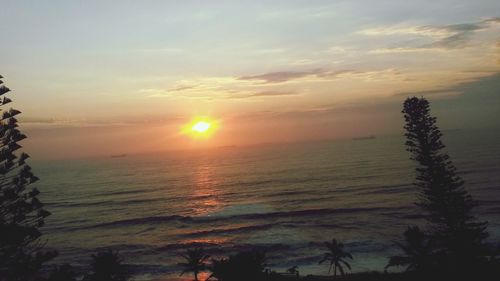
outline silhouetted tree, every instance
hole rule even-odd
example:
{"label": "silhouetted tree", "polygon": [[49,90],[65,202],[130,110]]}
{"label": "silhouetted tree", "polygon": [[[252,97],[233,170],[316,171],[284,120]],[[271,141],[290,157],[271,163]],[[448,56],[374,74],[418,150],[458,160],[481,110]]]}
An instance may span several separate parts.
{"label": "silhouetted tree", "polygon": [[436,118],[430,115],[429,102],[424,98],[413,97],[405,100],[403,111],[405,122],[407,151],[411,152],[411,159],[416,161],[418,165],[415,185],[419,188],[419,201],[417,205],[423,209],[427,216],[429,237],[436,246],[436,259],[440,261],[441,265],[450,270],[465,269],[486,255],[483,240],[488,236],[485,230],[487,226],[487,222],[477,222],[472,213],[472,209],[476,205],[469,193],[464,188],[464,182],[456,173],[456,169],[453,165],[448,155],[441,150],[445,147],[441,140],[442,134],[436,125]]}
{"label": "silhouetted tree", "polygon": [[395,256],[391,257],[386,269],[395,266],[405,266],[407,271],[412,271],[427,272],[433,270],[435,265],[432,257],[433,253],[433,246],[424,232],[423,232],[416,226],[414,227],[410,227],[404,232],[405,242],[404,244],[398,244],[406,256]]}
{"label": "silhouetted tree", "polygon": [[56,252],[42,252],[43,244],[40,240],[41,234],[40,229],[44,224],[44,219],[51,214],[44,209],[38,198],[39,191],[35,188],[27,187],[39,179],[31,172],[31,167],[26,164],[26,159],[30,157],[25,153],[15,153],[21,146],[17,143],[27,137],[18,130],[18,125],[15,116],[22,112],[11,108],[7,110],[2,107],[12,101],[4,95],[10,91],[0,79],[0,106],[2,113],[0,117],[0,246],[0,280],[32,280],[35,276],[43,263],[54,257]]}
{"label": "silhouetted tree", "polygon": [[298,266],[296,265],[294,266],[293,266],[287,269],[287,272],[291,274],[296,274],[298,277],[299,273]]}
{"label": "silhouetted tree", "polygon": [[61,265],[55,265],[49,276],[48,281],[76,281],[77,279],[77,274],[74,270],[72,266],[68,264],[65,264]]}
{"label": "silhouetted tree", "polygon": [[221,281],[227,281],[232,280],[231,277],[236,275],[236,273],[233,273],[231,267],[229,263],[229,258],[221,258],[219,259],[213,259],[212,258],[211,263],[208,267],[208,268],[211,273],[207,280],[211,280],[215,278],[216,280]]}
{"label": "silhouetted tree", "polygon": [[92,272],[86,276],[85,275],[84,281],[123,281],[127,280],[128,275],[126,266],[122,263],[123,261],[121,257],[115,252],[110,250],[106,251],[100,252],[92,256],[91,267]]}
{"label": "silhouetted tree", "polygon": [[194,276],[194,281],[198,281],[198,274],[206,269],[206,262],[210,256],[206,254],[203,248],[196,248],[192,249],[188,249],[186,253],[181,255],[185,259],[185,263],[180,263],[178,264],[184,268],[180,275],[190,272],[192,272]]}
{"label": "silhouetted tree", "polygon": [[342,265],[346,266],[350,270],[351,268],[349,263],[345,260],[346,258],[353,259],[352,255],[344,250],[344,246],[343,243],[339,243],[336,239],[332,239],[332,242],[325,242],[324,244],[328,251],[329,252],[324,253],[324,258],[318,263],[321,264],[327,260],[330,264],[328,273],[329,275],[333,266],[334,272],[334,278],[337,274],[337,268],[342,275],[346,274]]}
{"label": "silhouetted tree", "polygon": [[217,259],[213,259],[209,268],[211,272],[209,279],[215,278],[219,281],[247,281],[264,280],[266,276],[265,270],[266,266],[266,256],[264,252],[255,249],[253,250],[239,253],[228,258]]}

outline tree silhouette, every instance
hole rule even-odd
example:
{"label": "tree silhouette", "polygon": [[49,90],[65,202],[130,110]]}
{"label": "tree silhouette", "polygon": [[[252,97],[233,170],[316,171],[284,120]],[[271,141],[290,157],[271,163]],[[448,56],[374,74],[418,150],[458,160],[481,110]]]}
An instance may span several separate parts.
{"label": "tree silhouette", "polygon": [[328,252],[324,253],[324,258],[318,263],[321,264],[327,261],[330,263],[328,274],[330,274],[333,266],[334,272],[334,278],[337,274],[337,268],[343,276],[345,273],[343,265],[350,270],[351,268],[349,263],[345,260],[346,258],[353,259],[352,255],[344,250],[344,246],[343,243],[338,243],[336,239],[332,239],[332,242],[325,242],[324,244],[328,250]]}
{"label": "tree silhouette", "polygon": [[191,272],[193,273],[195,281],[198,281],[198,274],[206,269],[206,262],[210,256],[205,254],[204,248],[196,248],[192,249],[188,249],[186,253],[181,255],[184,258],[186,262],[178,264],[184,268],[180,275],[181,276],[186,273]]}
{"label": "tree silhouette", "polygon": [[211,280],[215,278],[216,280],[221,281],[226,281],[233,280],[238,274],[234,272],[233,267],[232,267],[228,258],[221,258],[219,259],[213,259],[212,258],[211,263],[208,267],[211,273],[207,280]]}
{"label": "tree silhouette", "polygon": [[123,281],[127,280],[127,270],[125,266],[121,257],[115,252],[108,250],[109,251],[98,252],[97,254],[90,256],[92,257],[91,266],[92,273],[88,274],[84,279],[84,281]]}
{"label": "tree silhouette", "polygon": [[287,271],[287,273],[291,274],[295,274],[298,278],[299,274],[298,266],[296,265],[294,266],[293,266],[289,268],[285,271]]}
{"label": "tree silhouette", "polygon": [[12,108],[8,110],[1,108],[12,101],[4,95],[11,90],[4,86],[0,79],[0,107],[2,112],[0,119],[0,248],[0,280],[32,280],[44,262],[48,261],[55,256],[55,252],[42,252],[43,244],[40,240],[41,234],[40,229],[44,224],[44,219],[51,214],[43,208],[43,204],[38,199],[39,191],[35,188],[27,187],[39,179],[32,173],[31,167],[25,163],[29,156],[25,153],[15,153],[21,146],[17,143],[27,137],[18,130],[16,117],[21,112]]}
{"label": "tree silhouette", "polygon": [[434,267],[432,256],[433,246],[426,235],[416,226],[414,227],[410,227],[404,232],[405,244],[398,244],[400,248],[405,252],[405,256],[395,256],[391,257],[386,269],[395,266],[405,266],[407,271],[413,271],[426,272],[432,270]]}
{"label": "tree silhouette", "polygon": [[54,267],[49,276],[48,281],[76,281],[77,279],[77,274],[74,270],[72,266],[68,264],[64,264],[59,266],[59,265],[54,266]]}
{"label": "tree silhouette", "polygon": [[218,259],[213,259],[209,268],[211,274],[208,279],[216,279],[219,281],[246,281],[265,280],[266,275],[265,271],[266,263],[266,256],[264,252],[256,249],[238,253],[227,258]]}
{"label": "tree silhouette", "polygon": [[472,209],[476,205],[472,198],[464,188],[464,181],[456,174],[456,170],[447,154],[441,151],[445,147],[441,140],[442,134],[436,125],[436,118],[430,115],[429,102],[424,98],[413,97],[405,100],[403,111],[405,122],[407,151],[411,152],[411,159],[417,162],[415,185],[419,188],[419,200],[417,204],[425,211],[428,224],[429,237],[436,246],[436,259],[440,260],[441,265],[450,271],[466,268],[486,255],[483,241],[487,236],[486,230],[487,222],[477,222],[472,213]]}

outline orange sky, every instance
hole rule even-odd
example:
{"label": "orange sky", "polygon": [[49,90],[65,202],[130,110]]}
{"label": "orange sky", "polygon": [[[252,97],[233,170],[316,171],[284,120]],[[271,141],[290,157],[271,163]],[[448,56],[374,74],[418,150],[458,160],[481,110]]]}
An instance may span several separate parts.
{"label": "orange sky", "polygon": [[[209,3],[197,1],[122,1],[48,2],[30,1],[1,3],[0,26],[2,37],[0,48],[1,73],[7,86],[12,89],[13,106],[22,111],[22,128],[30,135],[24,146],[40,157],[72,157],[235,145],[245,145],[270,142],[290,142],[397,133],[401,130],[400,106],[405,97],[412,95],[427,96],[433,103],[433,109],[445,128],[480,127],[497,126],[491,120],[499,113],[498,84],[500,69],[500,17],[499,1],[420,1],[414,3],[384,0],[373,6],[373,1],[213,1]],[[218,130],[209,138],[195,140],[181,133],[183,126],[197,116],[207,116],[219,122]]]}

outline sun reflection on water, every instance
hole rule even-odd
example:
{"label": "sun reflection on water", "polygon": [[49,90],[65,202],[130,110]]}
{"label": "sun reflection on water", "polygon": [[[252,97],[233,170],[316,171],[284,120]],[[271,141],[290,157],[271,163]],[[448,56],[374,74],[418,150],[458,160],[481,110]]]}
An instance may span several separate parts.
{"label": "sun reflection on water", "polygon": [[216,187],[219,181],[214,169],[210,164],[202,163],[195,170],[193,176],[193,192],[190,199],[190,207],[195,215],[205,215],[220,209],[222,207],[221,203],[219,199],[220,195],[220,190]]}

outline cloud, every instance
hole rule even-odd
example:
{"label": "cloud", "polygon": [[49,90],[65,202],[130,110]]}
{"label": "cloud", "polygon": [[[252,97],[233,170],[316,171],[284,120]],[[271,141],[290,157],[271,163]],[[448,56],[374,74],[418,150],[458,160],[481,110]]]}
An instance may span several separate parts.
{"label": "cloud", "polygon": [[428,96],[439,97],[460,96],[465,94],[475,96],[475,98],[479,98],[479,95],[486,96],[498,96],[498,90],[500,87],[500,72],[494,72],[492,75],[490,72],[490,75],[478,77],[471,80],[463,81],[459,83],[449,86],[436,89],[432,89],[420,91],[412,91],[396,93],[394,96]]}
{"label": "cloud", "polygon": [[301,79],[306,78],[312,78],[318,80],[329,80],[349,75],[368,80],[377,80],[380,78],[385,78],[394,77],[400,75],[400,72],[395,69],[369,70],[353,70],[349,69],[339,70],[335,70],[315,69],[308,71],[292,71],[272,72],[251,76],[243,76],[236,79],[241,80],[259,81],[265,84],[280,83]]}
{"label": "cloud", "polygon": [[211,100],[219,98],[223,98],[226,93],[228,93],[229,89],[246,86],[241,82],[232,77],[203,77],[201,78],[196,78],[181,80],[174,83],[171,87],[165,88],[154,88],[140,89],[137,93],[145,93],[149,97],[155,98],[162,97],[167,97],[195,99],[204,99]]}
{"label": "cloud", "polygon": [[[297,81],[311,84],[329,82],[338,79],[356,80],[368,82],[379,81],[403,80],[405,78],[397,69],[389,68],[388,69],[368,70],[360,70],[342,69],[338,70],[316,69],[301,71],[287,71],[271,72],[255,75],[236,77],[206,77],[181,80],[175,83],[168,88],[147,88],[138,90],[138,93],[144,94],[151,98],[194,99],[216,101],[214,100],[235,99],[264,98],[269,97],[301,95],[305,91],[279,88],[277,84],[292,81]],[[303,86],[298,88],[304,90]]]}
{"label": "cloud", "polygon": [[500,24],[500,18],[491,18],[477,22],[448,25],[432,25],[407,27],[397,26],[392,26],[380,27],[363,30],[357,33],[372,36],[412,35],[420,37],[420,39],[429,39],[432,41],[428,43],[422,43],[415,46],[400,46],[375,50],[371,53],[387,53],[414,52],[434,50],[442,50],[457,49],[467,47],[473,36],[477,32],[482,31]]}
{"label": "cloud", "polygon": [[449,31],[445,29],[428,26],[409,27],[393,26],[387,26],[383,27],[379,27],[362,30],[357,33],[365,35],[374,36],[381,36],[402,35],[415,35],[435,37],[445,37],[451,35]]}
{"label": "cloud", "polygon": [[192,89],[193,89],[197,86],[193,86],[189,85],[190,86],[179,86],[168,90],[168,92],[176,92]]}
{"label": "cloud", "polygon": [[369,53],[376,54],[383,54],[404,53],[411,53],[420,52],[418,53],[427,52],[444,51],[444,49],[439,49],[427,47],[421,47],[423,46],[419,47],[400,47],[382,48],[369,51]]}
{"label": "cloud", "polygon": [[234,94],[227,97],[237,99],[246,98],[267,97],[286,96],[290,96],[299,95],[299,93],[298,92],[294,92],[274,91],[259,91],[261,92],[257,92],[248,94]]}
{"label": "cloud", "polygon": [[46,129],[69,128],[96,127],[119,126],[127,126],[131,124],[130,122],[125,122],[106,120],[89,120],[85,118],[76,119],[64,118],[54,118],[32,117],[21,117],[19,121],[24,128],[31,129],[35,128],[40,129]]}
{"label": "cloud", "polygon": [[337,77],[343,74],[347,74],[351,73],[354,74],[359,73],[363,73],[362,71],[348,70],[333,70],[316,69],[308,71],[292,71],[272,72],[251,76],[244,76],[236,78],[239,80],[250,80],[261,81],[264,83],[281,83],[308,77],[319,78],[332,78]]}
{"label": "cloud", "polygon": [[154,88],[142,89],[137,92],[148,94],[148,97],[165,97],[176,98],[199,99],[212,100],[235,99],[246,99],[250,98],[300,95],[299,92],[276,90],[268,86],[256,86],[253,82],[242,81],[232,77],[205,77],[207,78],[202,78],[180,81],[172,87],[168,89]]}
{"label": "cloud", "polygon": [[238,80],[257,80],[264,81],[264,83],[277,83],[284,82],[292,80],[309,76],[314,76],[324,72],[322,69],[316,69],[318,70],[304,71],[301,72],[299,71],[296,72],[294,71],[271,72],[263,74],[251,76],[243,76],[238,78]]}

